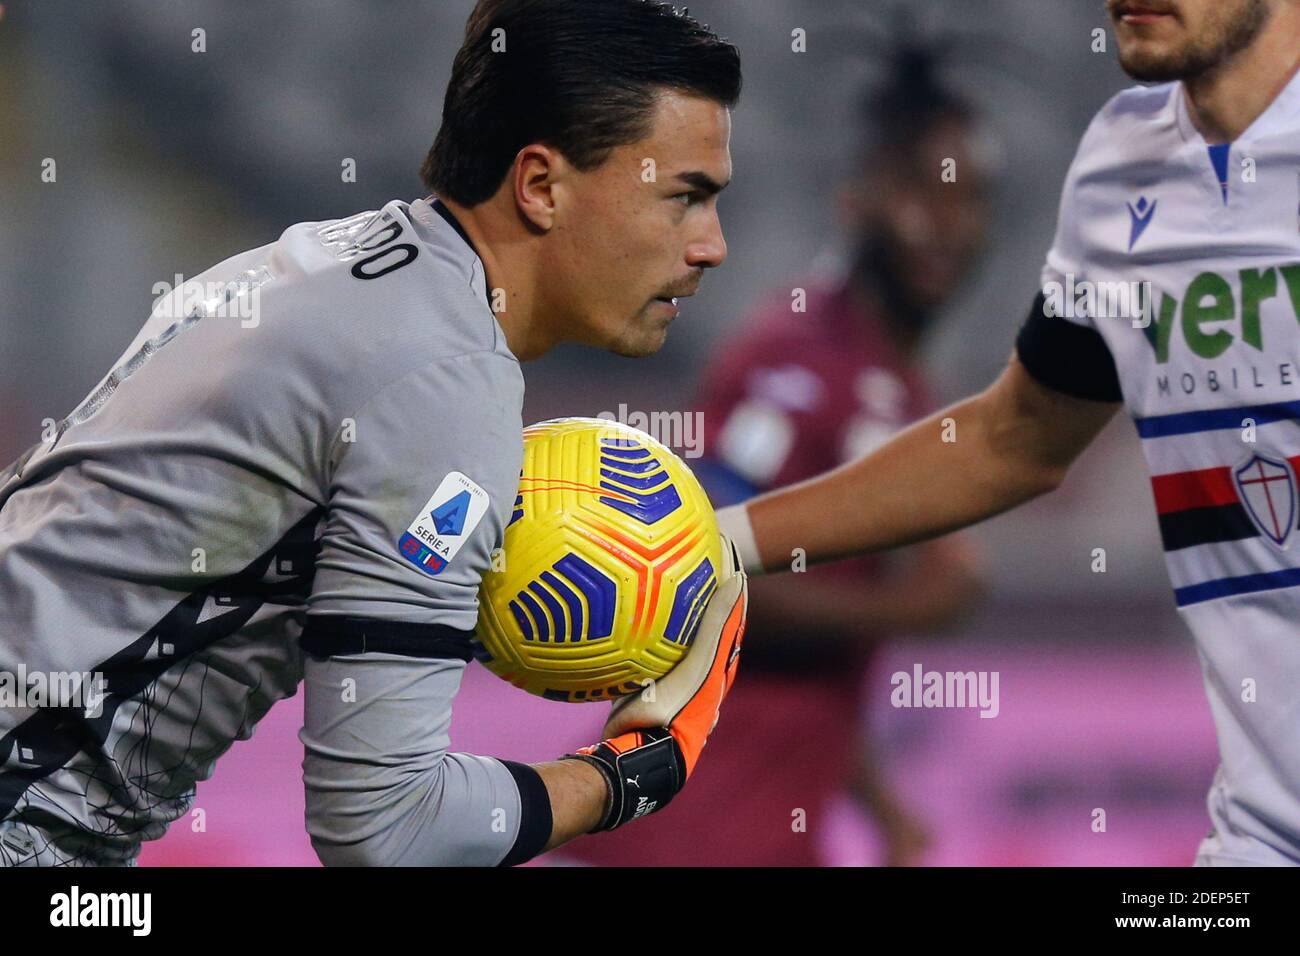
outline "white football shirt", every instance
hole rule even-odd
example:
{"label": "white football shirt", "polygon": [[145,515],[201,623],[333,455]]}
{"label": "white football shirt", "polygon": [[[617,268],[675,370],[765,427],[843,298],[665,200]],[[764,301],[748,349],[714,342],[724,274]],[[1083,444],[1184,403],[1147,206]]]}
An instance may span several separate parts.
{"label": "white football shirt", "polygon": [[1065,184],[1057,233],[1042,276],[1048,313],[1099,334],[1113,360],[1125,406],[1135,421],[1152,477],[1153,493],[1176,602],[1197,643],[1222,758],[1208,801],[1214,828],[1202,845],[1198,862],[1216,864],[1300,864],[1300,506],[1297,471],[1300,466],[1300,81],[1297,76],[1235,143],[1210,147],[1190,120],[1181,83],[1127,90],[1108,102],[1086,132]]}

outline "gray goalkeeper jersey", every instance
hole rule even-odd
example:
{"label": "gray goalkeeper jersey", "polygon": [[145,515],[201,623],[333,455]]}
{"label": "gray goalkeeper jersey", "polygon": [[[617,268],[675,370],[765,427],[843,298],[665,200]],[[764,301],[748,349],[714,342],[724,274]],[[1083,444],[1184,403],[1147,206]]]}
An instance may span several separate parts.
{"label": "gray goalkeeper jersey", "polygon": [[161,299],[132,345],[85,401],[0,477],[0,863],[124,863],[186,811],[217,758],[306,677],[308,830],[326,862],[498,863],[510,851],[519,827],[520,797],[509,764],[446,751],[450,706],[467,659],[481,575],[500,544],[521,465],[522,373],[488,304],[483,264],[445,207],[422,199],[330,222],[295,224],[271,244],[234,256]]}

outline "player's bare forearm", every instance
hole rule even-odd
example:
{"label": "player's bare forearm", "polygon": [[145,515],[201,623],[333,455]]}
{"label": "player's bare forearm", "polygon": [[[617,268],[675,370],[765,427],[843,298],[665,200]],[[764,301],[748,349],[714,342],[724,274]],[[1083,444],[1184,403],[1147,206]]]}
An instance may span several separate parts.
{"label": "player's bare forearm", "polygon": [[1014,356],[1005,371],[989,389],[917,423],[865,457],[812,480],[752,499],[747,510],[764,568],[788,570],[793,549],[802,548],[810,563],[903,546],[949,533],[1005,511],[1059,486],[1070,464],[1110,420],[1120,405],[1076,399],[1035,383]]}
{"label": "player's bare forearm", "polygon": [[750,641],[797,641],[799,645],[858,646],[899,633],[918,634],[949,629],[972,608],[983,590],[979,567],[972,550],[960,535],[920,545],[906,566],[878,580],[862,583],[835,577],[822,578],[815,572],[768,580],[760,577],[751,582],[749,637]]}
{"label": "player's bare forearm", "polygon": [[580,760],[562,760],[532,765],[544,782],[551,801],[553,823],[551,836],[544,848],[550,850],[579,836],[590,832],[598,825],[604,814],[609,797],[608,787],[601,773],[591,765]]}

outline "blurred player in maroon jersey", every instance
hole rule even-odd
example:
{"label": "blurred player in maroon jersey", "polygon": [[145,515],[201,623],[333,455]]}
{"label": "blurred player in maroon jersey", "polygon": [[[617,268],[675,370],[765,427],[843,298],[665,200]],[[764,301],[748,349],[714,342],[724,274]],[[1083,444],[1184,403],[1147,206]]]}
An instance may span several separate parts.
{"label": "blurred player in maroon jersey", "polygon": [[[728,335],[702,378],[706,457],[694,465],[718,507],[809,477],[857,458],[933,408],[914,360],[934,316],[969,274],[987,236],[987,174],[977,159],[975,119],[968,105],[938,84],[930,52],[907,48],[897,58],[892,81],[866,101],[867,140],[858,177],[840,191],[839,202],[848,230],[850,252],[837,274],[797,283],[807,294],[784,290]],[[596,865],[819,865],[818,839],[834,796],[848,790],[879,826],[888,865],[916,864],[928,840],[925,826],[897,801],[873,760],[863,729],[863,687],[875,648],[885,636],[945,629],[973,604],[979,590],[977,562],[967,540],[953,536],[915,547],[910,553],[853,559],[772,581],[754,580],[741,679],[728,697],[726,718],[710,738],[709,759],[665,813],[642,822],[635,832],[580,838],[564,850],[565,857]]]}

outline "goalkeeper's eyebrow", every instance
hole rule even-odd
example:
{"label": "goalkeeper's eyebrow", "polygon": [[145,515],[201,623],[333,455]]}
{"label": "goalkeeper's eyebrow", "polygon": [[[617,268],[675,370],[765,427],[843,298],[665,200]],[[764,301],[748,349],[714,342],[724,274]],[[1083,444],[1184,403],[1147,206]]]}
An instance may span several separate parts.
{"label": "goalkeeper's eyebrow", "polygon": [[720,183],[707,174],[701,171],[691,171],[677,174],[676,179],[702,193],[707,198],[718,194],[727,188],[730,184],[730,180]]}

